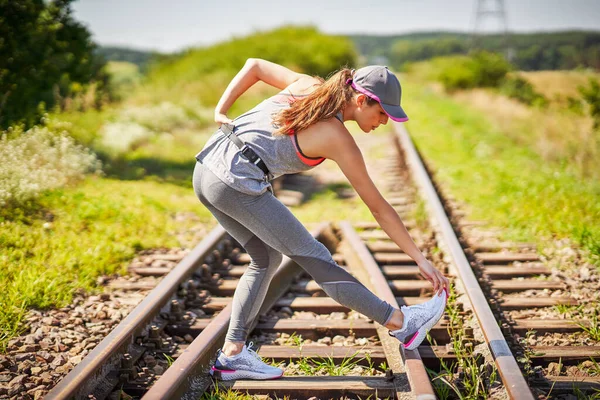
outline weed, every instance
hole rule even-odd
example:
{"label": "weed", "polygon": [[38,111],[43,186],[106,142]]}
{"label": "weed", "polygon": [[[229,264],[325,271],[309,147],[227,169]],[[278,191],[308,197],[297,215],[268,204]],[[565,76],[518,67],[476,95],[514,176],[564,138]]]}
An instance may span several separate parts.
{"label": "weed", "polygon": [[165,353],[162,353],[163,356],[166,360],[169,368],[170,368],[175,360],[172,357]]}
{"label": "weed", "polygon": [[530,338],[535,336],[536,331],[530,330],[526,333],[525,337],[520,340],[522,346],[524,350],[524,353],[522,357],[517,358],[517,361],[521,364],[526,375],[531,376],[534,374],[531,357],[536,353],[531,350],[528,344]]}
{"label": "weed", "polygon": [[573,395],[579,400],[579,399],[584,400],[599,400],[600,398],[600,390],[596,389],[593,390],[595,391],[591,394],[584,393],[581,389],[574,384],[573,387]]}
{"label": "weed", "polygon": [[[332,357],[307,358],[301,357],[294,363],[296,367],[302,375],[311,376],[327,375],[330,376],[341,376],[350,375],[359,364],[362,361],[366,361],[368,365],[368,375],[374,375],[376,371],[374,368],[372,360],[368,354],[361,358],[357,358],[358,352],[356,352],[337,363]],[[289,364],[292,364],[291,359]]]}
{"label": "weed", "polygon": [[313,361],[316,366],[316,370],[319,372],[324,372],[330,376],[341,376],[348,375],[358,363],[360,360],[355,359],[356,353],[349,357],[345,357],[338,365],[332,357],[321,357],[318,359],[314,359]]}
{"label": "weed", "polygon": [[286,346],[294,346],[298,347],[300,352],[302,351],[302,347],[304,343],[304,338],[303,340],[302,335],[298,335],[295,331],[289,337],[285,339],[284,344]]}
{"label": "weed", "polygon": [[[429,371],[437,395],[442,399],[448,399],[452,392],[460,399],[484,399],[489,397],[490,384],[496,381],[496,369],[494,365],[490,367],[485,364],[479,355],[473,355],[473,345],[467,345],[468,341],[465,334],[464,319],[461,315],[456,303],[457,294],[451,286],[446,313],[449,318],[448,330],[456,358],[456,362],[449,365],[440,359],[442,368],[441,372]],[[460,371],[456,380],[454,377],[454,370]],[[430,337],[429,338],[430,343],[434,343]]]}
{"label": "weed", "polygon": [[[589,375],[592,376],[600,376],[600,363],[599,363],[593,358],[591,358],[591,361],[593,365],[590,367],[583,367],[586,368]],[[580,365],[579,368],[582,369],[582,365]]]}
{"label": "weed", "polygon": [[247,394],[243,394],[220,386],[220,382],[216,380],[213,380],[213,385],[212,390],[204,392],[200,400],[252,400],[257,397]]}
{"label": "weed", "polygon": [[557,312],[563,315],[567,315],[573,313],[577,310],[577,306],[573,305],[563,304],[555,304],[554,308]]}
{"label": "weed", "polygon": [[579,321],[577,323],[592,339],[596,341],[600,341],[600,327],[598,315],[598,312],[595,308],[590,318],[589,316],[590,321],[589,325]]}
{"label": "weed", "polygon": [[445,400],[449,398],[451,390],[459,396],[461,395],[458,389],[455,385],[450,382],[453,381],[453,374],[454,364],[449,366],[442,360],[440,360],[442,370],[441,372],[437,372],[428,368],[427,367],[427,371],[431,379],[433,386],[438,398],[441,400]]}
{"label": "weed", "polygon": [[379,364],[380,371],[381,369],[383,372],[387,371],[389,367],[388,366],[386,362],[384,361]]}

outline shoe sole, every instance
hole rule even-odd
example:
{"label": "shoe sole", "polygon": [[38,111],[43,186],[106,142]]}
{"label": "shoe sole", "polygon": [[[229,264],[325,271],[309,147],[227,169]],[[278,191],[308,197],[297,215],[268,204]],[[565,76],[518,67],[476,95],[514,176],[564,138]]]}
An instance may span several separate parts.
{"label": "shoe sole", "polygon": [[402,347],[407,350],[413,350],[417,348],[424,340],[429,330],[439,321],[445,310],[445,308],[449,296],[447,291],[444,290],[446,296],[445,297],[443,305],[435,315],[422,326],[418,330],[415,334],[406,344],[402,343],[401,344]]}
{"label": "shoe sole", "polygon": [[277,375],[273,374],[269,374],[252,371],[238,370],[222,370],[218,369],[213,366],[211,369],[210,373],[214,378],[225,381],[232,380],[245,379],[264,380],[268,380],[280,378],[283,374],[283,372]]}

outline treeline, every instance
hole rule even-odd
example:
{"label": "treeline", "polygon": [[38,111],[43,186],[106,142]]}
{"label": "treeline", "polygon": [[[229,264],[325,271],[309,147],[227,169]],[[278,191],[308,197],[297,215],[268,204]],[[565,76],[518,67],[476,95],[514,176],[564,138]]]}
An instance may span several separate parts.
{"label": "treeline", "polygon": [[103,60],[94,54],[95,46],[87,29],[73,18],[70,4],[74,0],[55,0],[51,1],[37,0],[0,0],[0,128],[5,128],[15,123],[22,122],[28,125],[36,123],[44,109],[51,109],[56,106],[62,106],[66,100],[71,106],[80,105],[87,107],[97,106],[102,99],[107,81],[107,77],[102,70]]}
{"label": "treeline", "polygon": [[95,53],[106,61],[119,61],[128,62],[137,65],[143,71],[152,60],[160,56],[160,54],[155,52],[142,51],[124,47],[106,46],[101,46],[96,49]]}
{"label": "treeline", "polygon": [[513,64],[520,70],[548,70],[584,68],[600,69],[600,32],[572,31],[563,32],[522,34],[511,34],[507,39],[502,35],[484,35],[479,37],[474,44],[469,33],[441,32],[419,33],[395,36],[379,36],[357,35],[350,37],[356,44],[360,53],[370,61],[384,61],[394,68],[402,69],[408,63],[425,60],[440,56],[466,54],[474,48],[507,54]]}

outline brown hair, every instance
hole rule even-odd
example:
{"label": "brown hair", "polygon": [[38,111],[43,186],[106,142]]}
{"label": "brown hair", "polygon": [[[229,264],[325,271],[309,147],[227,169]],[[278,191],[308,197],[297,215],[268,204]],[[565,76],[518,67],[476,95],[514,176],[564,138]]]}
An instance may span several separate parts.
{"label": "brown hair", "polygon": [[[325,82],[320,78],[322,82],[316,89],[305,97],[301,97],[292,103],[290,107],[281,111],[273,117],[273,121],[278,128],[273,135],[291,134],[305,129],[319,121],[331,118],[341,111],[356,92],[346,81],[352,78],[353,70],[347,68],[343,68],[332,75]],[[367,97],[367,104],[370,105],[377,102]]]}

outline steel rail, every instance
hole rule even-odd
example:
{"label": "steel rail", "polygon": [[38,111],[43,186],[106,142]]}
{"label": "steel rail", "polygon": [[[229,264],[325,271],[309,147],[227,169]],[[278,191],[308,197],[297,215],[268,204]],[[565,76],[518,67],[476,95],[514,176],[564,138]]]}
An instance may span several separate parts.
{"label": "steel rail", "polygon": [[185,281],[200,265],[203,260],[214,248],[224,236],[226,232],[221,226],[217,226],[183,259],[177,265],[115,329],[107,336],[63,379],[51,390],[45,398],[54,399],[88,398],[88,394],[92,393],[98,381],[102,380],[111,370],[118,369],[122,354],[129,352],[129,348],[135,343],[136,338],[142,335],[147,326],[165,305],[178,288],[179,284]]}
{"label": "steel rail", "polygon": [[409,135],[404,126],[398,123],[393,123],[397,138],[406,155],[406,161],[410,168],[411,174],[422,194],[435,221],[434,228],[439,232],[445,243],[472,305],[507,392],[511,399],[534,399],[530,389],[506,341],[483,292],[469,263],[445,211],[437,192],[432,183],[425,167]]}
{"label": "steel rail", "polygon": [[[163,399],[167,400],[176,399],[198,399],[211,383],[208,372],[217,349],[221,347],[224,341],[231,314],[232,306],[230,302],[195,339],[146,393],[142,399],[147,400]],[[259,315],[273,307],[276,302],[287,290],[295,278],[304,271],[288,257],[284,257],[283,261],[272,280],[260,311]],[[312,235],[320,240],[329,226],[329,223],[323,223],[313,230]],[[258,315],[251,326],[254,327],[258,320]]]}
{"label": "steel rail", "polygon": [[[349,222],[344,221],[339,224],[343,239],[347,242],[348,246],[356,257],[354,259],[358,260],[357,266],[365,270],[370,279],[371,287],[375,294],[397,309],[401,308],[397,302],[396,298],[391,289],[379,266],[373,257],[366,245]],[[418,400],[434,400],[437,398],[426,370],[418,350],[405,350],[403,359],[407,376],[412,392]]]}

